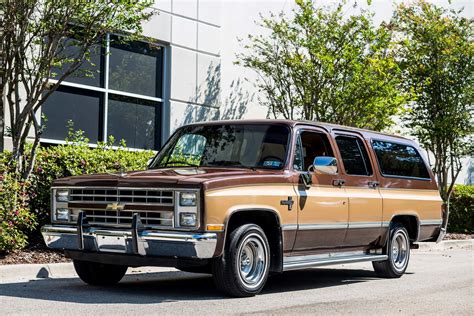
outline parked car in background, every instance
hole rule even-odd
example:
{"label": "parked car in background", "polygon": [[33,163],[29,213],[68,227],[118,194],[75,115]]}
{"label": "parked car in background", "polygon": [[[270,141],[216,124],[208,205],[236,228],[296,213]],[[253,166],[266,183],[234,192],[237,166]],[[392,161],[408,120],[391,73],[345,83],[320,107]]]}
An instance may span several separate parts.
{"label": "parked car in background", "polygon": [[72,258],[77,272],[82,280],[92,285],[109,285],[119,282],[129,266],[169,266],[191,272],[212,273],[217,287],[228,295],[240,297],[255,295],[263,289],[269,274],[324,265],[366,261],[372,261],[376,273],[381,277],[398,278],[407,270],[411,250],[421,241],[440,241],[446,232],[447,218],[433,175],[415,142],[404,138],[348,127],[312,122],[281,120],[254,120],[250,121],[220,121],[188,125],[178,129],[150,163],[148,170],[124,173],[77,176],[56,180],[52,188],[52,224],[43,227],[42,232],[47,245],[55,249],[64,249],[67,257]]}

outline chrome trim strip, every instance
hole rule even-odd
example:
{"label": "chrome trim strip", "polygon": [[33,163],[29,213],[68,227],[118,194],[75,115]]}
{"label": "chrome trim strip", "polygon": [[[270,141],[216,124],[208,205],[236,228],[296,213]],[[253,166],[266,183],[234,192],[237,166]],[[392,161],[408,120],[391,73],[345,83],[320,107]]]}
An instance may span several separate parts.
{"label": "chrome trim strip", "polygon": [[348,223],[339,223],[335,224],[329,223],[326,223],[322,224],[299,224],[298,227],[299,230],[319,230],[338,229],[346,229],[348,225]]}
{"label": "chrome trim strip", "polygon": [[420,225],[423,226],[437,226],[442,224],[442,219],[431,219],[429,220],[420,220]]}
{"label": "chrome trim strip", "polygon": [[296,224],[285,224],[287,225],[282,225],[282,229],[283,231],[296,230],[298,229],[298,225]]}
{"label": "chrome trim strip", "polygon": [[348,228],[381,228],[382,226],[382,222],[349,222],[349,224]]}

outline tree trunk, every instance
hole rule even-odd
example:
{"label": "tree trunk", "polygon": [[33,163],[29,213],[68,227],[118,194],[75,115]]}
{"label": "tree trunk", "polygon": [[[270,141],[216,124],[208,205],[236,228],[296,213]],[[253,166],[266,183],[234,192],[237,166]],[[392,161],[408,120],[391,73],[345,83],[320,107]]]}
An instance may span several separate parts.
{"label": "tree trunk", "polygon": [[[4,130],[5,122],[4,103],[3,92],[0,97],[0,152],[3,152],[4,150]],[[0,91],[3,91],[3,85],[0,86]]]}

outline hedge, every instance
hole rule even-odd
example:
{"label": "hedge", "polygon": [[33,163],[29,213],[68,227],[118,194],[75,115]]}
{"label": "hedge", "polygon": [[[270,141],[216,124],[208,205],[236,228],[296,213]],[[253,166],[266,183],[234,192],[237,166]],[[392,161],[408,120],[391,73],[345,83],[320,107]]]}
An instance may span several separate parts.
{"label": "hedge", "polygon": [[88,147],[88,141],[80,130],[71,134],[65,144],[61,145],[38,148],[37,157],[31,178],[28,182],[22,182],[19,177],[11,173],[6,163],[9,153],[0,153],[0,177],[2,177],[2,188],[0,188],[0,219],[1,223],[0,230],[0,253],[24,247],[27,243],[27,235],[39,234],[39,227],[50,221],[50,188],[53,181],[59,178],[85,174],[141,170],[146,168],[148,160],[154,156],[153,151],[132,151],[126,148],[124,142],[117,148],[111,146],[116,141],[111,137],[107,143],[99,143],[96,148]]}
{"label": "hedge", "polygon": [[453,233],[474,233],[474,186],[462,185],[456,185],[451,197],[449,206],[450,212],[448,224],[448,232]]}

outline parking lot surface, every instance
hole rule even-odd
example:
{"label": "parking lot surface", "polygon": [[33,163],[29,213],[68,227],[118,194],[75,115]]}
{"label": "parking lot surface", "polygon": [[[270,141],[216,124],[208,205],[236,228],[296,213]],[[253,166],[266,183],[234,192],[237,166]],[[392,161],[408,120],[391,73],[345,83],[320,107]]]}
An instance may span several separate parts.
{"label": "parking lot surface", "polygon": [[388,314],[439,314],[474,315],[474,260],[472,248],[424,251],[414,249],[406,275],[399,279],[380,279],[375,276],[370,263],[351,264],[289,272],[271,277],[261,295],[244,299],[233,299],[222,296],[214,287],[211,276],[186,273],[171,269],[158,268],[148,269],[142,268],[134,269],[115,287],[93,287],[85,285],[73,274],[67,277],[25,280],[13,275],[3,277],[0,281],[0,292],[1,314],[6,315],[13,314],[38,315],[42,314],[55,315],[87,314],[92,315],[140,315],[267,314],[353,314],[357,315]]}

